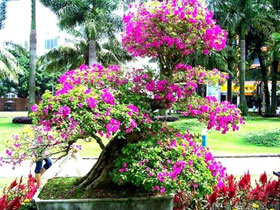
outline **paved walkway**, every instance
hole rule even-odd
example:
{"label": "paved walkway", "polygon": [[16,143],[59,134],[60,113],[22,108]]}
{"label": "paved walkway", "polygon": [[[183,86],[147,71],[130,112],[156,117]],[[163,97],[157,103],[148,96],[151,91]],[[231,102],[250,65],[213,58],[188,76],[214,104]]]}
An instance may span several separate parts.
{"label": "paved walkway", "polygon": [[272,174],[274,170],[275,171],[280,171],[280,157],[245,157],[241,158],[216,158],[216,160],[220,161],[227,169],[228,174],[241,175],[249,171],[251,175],[252,174],[261,174],[264,172],[268,173],[266,174]]}
{"label": "paved walkway", "polygon": [[[217,157],[216,160],[220,161],[227,169],[228,174],[241,175],[248,171],[252,174],[262,174],[265,170],[267,174],[272,174],[273,171],[280,171],[280,156],[270,156],[266,157],[260,156],[256,156],[252,157]],[[30,162],[26,161],[22,165],[18,167],[14,170],[9,166],[4,166],[0,167],[0,177],[18,177],[22,176],[26,177],[30,172],[33,173],[35,165],[31,166]],[[96,158],[84,158],[79,165],[79,168],[83,175],[87,173],[96,161]]]}

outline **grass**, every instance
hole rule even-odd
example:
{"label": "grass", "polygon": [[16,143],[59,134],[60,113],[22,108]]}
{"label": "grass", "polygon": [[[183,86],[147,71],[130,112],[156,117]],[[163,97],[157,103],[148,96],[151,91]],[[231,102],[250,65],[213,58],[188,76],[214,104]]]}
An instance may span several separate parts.
{"label": "grass", "polygon": [[[241,125],[240,130],[236,132],[229,131],[228,133],[224,135],[217,131],[208,131],[207,138],[207,144],[215,155],[244,154],[278,154],[280,151],[280,147],[268,147],[252,145],[245,140],[245,136],[249,133],[257,133],[262,132],[266,130],[273,130],[280,127],[280,118],[272,118],[252,117],[247,120],[245,125]],[[18,124],[12,124],[12,118],[1,118],[3,113],[0,113],[0,153],[4,152],[6,148],[6,140],[13,134],[17,133],[24,125]],[[191,132],[200,133],[203,126],[196,119],[184,118],[180,118],[180,120],[169,124],[183,131],[187,129],[191,131]],[[85,142],[81,140],[77,143],[82,145],[82,149],[81,154],[82,157],[96,157],[100,154],[101,150],[96,142]]]}
{"label": "grass", "polygon": [[[3,153],[7,147],[6,141],[14,134],[18,133],[20,130],[25,125],[19,124],[13,124],[12,121],[13,118],[1,118],[0,116],[0,153]],[[82,141],[78,141],[78,144],[82,145],[82,149],[81,154],[82,157],[98,157],[99,153],[100,155],[101,150],[99,146],[96,142],[85,142],[81,140]]]}
{"label": "grass", "polygon": [[12,122],[12,118],[0,118],[0,153],[4,151],[7,147],[6,142],[11,136],[12,135],[17,133],[23,126],[22,124],[13,124]]}
{"label": "grass", "polygon": [[[257,133],[262,132],[266,130],[273,130],[280,127],[280,118],[272,118],[252,117],[245,121],[246,124],[240,126],[240,130],[235,132],[230,131],[224,135],[217,131],[208,131],[207,138],[207,146],[209,146],[211,150],[215,155],[242,154],[277,154],[280,152],[280,148],[274,147],[268,147],[252,145],[245,140],[245,136],[249,133]],[[200,133],[203,126],[195,119],[186,118],[182,118],[178,121],[169,124],[183,131],[188,130],[192,132],[196,132]]]}
{"label": "grass", "polygon": [[48,180],[47,183],[48,184],[45,184],[39,196],[39,198],[44,199],[62,199],[62,198],[66,199],[70,199],[72,198],[74,193],[75,193],[75,198],[80,198],[80,199],[84,198],[85,194],[82,189],[73,191],[73,186],[78,180],[78,178],[68,177],[70,178],[53,178]]}
{"label": "grass", "polygon": [[124,185],[120,186],[115,184],[102,188],[94,189],[90,189],[86,191],[82,188],[77,188],[79,187],[73,188],[73,187],[77,182],[80,178],[72,177],[58,177],[49,179],[43,188],[39,195],[39,198],[48,200],[51,199],[70,199],[75,198],[75,199],[98,198],[110,198],[133,197],[138,197],[154,195],[154,193],[146,191],[138,187],[131,185]]}

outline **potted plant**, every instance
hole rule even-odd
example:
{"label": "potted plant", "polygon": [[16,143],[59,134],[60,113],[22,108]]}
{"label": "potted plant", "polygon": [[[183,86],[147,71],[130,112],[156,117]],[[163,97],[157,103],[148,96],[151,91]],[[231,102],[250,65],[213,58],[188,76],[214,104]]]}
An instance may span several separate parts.
{"label": "potted plant", "polygon": [[[116,184],[120,186],[120,190],[140,189],[148,195],[168,195],[182,191],[192,193],[194,197],[211,193],[212,186],[217,184],[222,186],[225,168],[215,161],[209,150],[199,145],[199,140],[197,136],[189,133],[182,133],[162,122],[152,120],[157,109],[166,109],[176,105],[180,110],[184,110],[181,114],[196,117],[207,124],[208,129],[215,128],[223,133],[228,132],[230,125],[233,130],[238,130],[238,124],[243,122],[239,110],[233,105],[227,102],[220,102],[212,97],[202,98],[196,94],[197,85],[209,83],[214,85],[224,83],[227,77],[216,69],[209,71],[200,66],[194,67],[182,63],[185,57],[197,51],[207,54],[212,50],[221,50],[225,47],[226,39],[226,32],[219,27],[212,18],[213,13],[199,0],[154,1],[136,6],[136,12],[130,12],[123,18],[125,25],[122,41],[124,47],[134,56],[148,56],[157,59],[160,69],[160,74],[156,74],[154,69],[134,69],[127,71],[120,66],[112,65],[106,68],[98,64],[91,66],[82,65],[79,69],[69,71],[60,77],[55,96],[48,92],[44,94],[39,105],[33,106],[34,130],[37,134],[36,141],[40,142],[40,147],[36,148],[32,145],[33,137],[15,136],[15,141],[7,151],[13,163],[19,163],[27,157],[34,154],[34,149],[49,149],[52,155],[56,154],[66,155],[77,140],[82,139],[89,141],[95,140],[99,145],[102,151],[97,161],[86,175],[75,182],[73,188],[87,192],[104,189]],[[150,204],[149,209],[158,209],[157,205],[163,202],[160,196],[156,205],[144,198],[145,202]],[[166,209],[171,209],[172,198],[167,196]],[[139,209],[135,203],[129,204],[133,199],[127,199],[129,209],[132,205]],[[104,138],[109,140],[108,145],[103,143]],[[78,203],[81,201],[69,201]]]}

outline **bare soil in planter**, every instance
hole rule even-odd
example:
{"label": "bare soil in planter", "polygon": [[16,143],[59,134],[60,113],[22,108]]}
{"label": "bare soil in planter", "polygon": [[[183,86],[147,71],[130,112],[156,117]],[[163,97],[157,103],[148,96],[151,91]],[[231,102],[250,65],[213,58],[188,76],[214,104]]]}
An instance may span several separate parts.
{"label": "bare soil in planter", "polygon": [[83,189],[75,188],[75,184],[79,181],[80,178],[74,177],[63,177],[59,178],[55,178],[49,179],[47,183],[44,186],[40,194],[39,193],[39,198],[45,200],[68,199],[83,199],[106,198],[117,198],[134,197],[138,197],[155,196],[156,194],[143,190],[131,185],[117,186],[119,185],[111,185],[110,187],[95,189],[93,189],[86,191]]}

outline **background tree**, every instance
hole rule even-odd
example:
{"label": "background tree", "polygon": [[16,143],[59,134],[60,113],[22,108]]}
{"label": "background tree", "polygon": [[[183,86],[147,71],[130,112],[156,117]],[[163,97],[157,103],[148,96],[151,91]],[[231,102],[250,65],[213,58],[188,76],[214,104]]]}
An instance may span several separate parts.
{"label": "background tree", "polygon": [[98,46],[97,42],[104,39],[108,39],[109,43],[117,40],[116,36],[116,32],[120,31],[122,23],[120,17],[116,15],[115,11],[118,7],[118,1],[110,0],[99,0],[93,1],[87,0],[83,1],[67,0],[40,0],[44,5],[48,7],[57,15],[59,20],[59,24],[62,29],[71,30],[77,26],[82,26],[81,29],[85,29],[86,33],[86,43],[88,46],[88,59],[87,59],[89,66],[98,61],[97,60],[97,51]]}
{"label": "background tree", "polygon": [[[271,54],[272,68],[272,73],[271,77],[272,81],[272,88],[271,93],[272,91],[271,104],[271,114],[275,115],[277,106],[278,101],[277,96],[277,82],[279,79],[279,67],[280,61],[279,61],[277,53],[272,53],[276,50],[277,52],[277,47],[279,40],[279,38],[275,37],[271,37],[273,42],[275,43],[274,47],[271,48],[272,52]],[[279,33],[280,27],[280,22],[279,24],[280,16],[279,18],[280,10],[280,2],[277,0],[271,0],[271,3],[273,8],[273,12],[271,16],[271,21],[275,29],[276,30],[274,31]]]}
{"label": "background tree", "polygon": [[19,66],[17,60],[6,48],[7,47],[5,43],[0,43],[0,78],[3,79],[9,79],[9,80],[14,82],[18,82],[18,75],[22,73],[22,69]]}
{"label": "background tree", "polygon": [[[0,96],[5,96],[7,93],[15,91],[15,92],[18,96],[19,97],[23,98],[27,98],[29,94],[29,89],[28,85],[29,79],[29,67],[30,59],[29,52],[19,45],[12,43],[7,43],[7,47],[6,49],[16,60],[19,67],[22,71],[20,75],[20,80],[18,80],[18,82],[8,79],[1,79],[0,94]],[[55,77],[53,82],[52,76],[47,72],[37,67],[39,71],[36,71],[36,89],[35,94],[39,99],[46,90],[52,90],[50,89],[57,84],[56,79],[58,78],[59,74],[55,74]]]}
{"label": "background tree", "polygon": [[[36,87],[35,85],[36,65],[36,47],[37,43],[36,28],[36,0],[31,0],[31,23],[30,42],[30,63],[29,86],[29,106],[28,104],[29,110],[29,114],[31,111],[30,107],[35,103],[35,91]],[[5,0],[0,4],[1,8],[0,9],[1,13],[0,18],[0,29],[4,27],[3,23],[6,18],[6,5],[8,1],[9,0]]]}
{"label": "background tree", "polygon": [[240,98],[240,104],[242,108],[243,106],[245,110],[241,109],[244,115],[247,108],[245,97],[245,66],[246,62],[245,57],[245,35],[246,31],[245,18],[245,11],[246,1],[241,0],[235,1],[230,0],[224,1],[220,0],[214,1],[216,0],[209,0],[209,7],[214,11],[215,17],[220,25],[228,31],[228,43],[230,47],[239,34],[240,52],[240,61],[239,76],[240,94],[239,92]]}
{"label": "background tree", "polygon": [[265,0],[258,1],[256,0],[227,0],[223,1],[218,0],[214,0],[209,2],[210,8],[213,9],[219,24],[224,28],[229,31],[232,36],[238,35],[238,39],[240,44],[240,67],[239,71],[240,99],[240,105],[242,109],[247,110],[247,106],[245,96],[245,81],[246,59],[246,35],[249,29],[249,27],[253,27],[257,28],[268,23],[266,20],[269,16],[271,11],[271,5],[269,1]]}
{"label": "background tree", "polygon": [[[89,47],[88,42],[90,41],[89,32],[86,28],[85,24],[79,31],[75,30],[71,30],[72,34],[74,34],[77,39],[73,39],[72,44],[59,47],[51,50],[44,55],[40,57],[39,61],[41,69],[50,72],[56,71],[59,72],[65,72],[66,70],[78,68],[82,64],[89,63]],[[103,65],[107,67],[111,64],[119,64],[123,63],[132,59],[132,58],[127,52],[124,48],[123,49],[117,39],[106,40],[101,43],[99,39],[96,43],[96,47],[97,61]]]}
{"label": "background tree", "polygon": [[269,77],[270,73],[269,68],[269,63],[268,52],[264,50],[263,46],[264,46],[266,38],[269,35],[264,33],[264,31],[260,30],[256,30],[255,28],[251,27],[250,28],[247,37],[248,48],[250,53],[250,58],[251,56],[253,61],[255,59],[253,58],[258,58],[260,65],[261,74],[261,78],[263,85],[264,96],[265,106],[265,114],[269,114],[270,108],[270,98],[269,81]]}
{"label": "background tree", "polygon": [[36,53],[37,43],[36,24],[36,0],[31,0],[31,23],[30,42],[30,63],[29,86],[29,106],[28,104],[29,114],[31,111],[31,106],[35,104],[35,94],[36,86],[35,82],[36,74],[36,58],[37,54]]}
{"label": "background tree", "polygon": [[[259,59],[262,76],[263,87],[264,91],[265,103],[265,115],[275,115],[277,101],[276,96],[276,87],[277,79],[275,75],[273,66],[275,65],[277,70],[277,63],[273,63],[273,58],[270,58],[270,50],[267,46],[267,42],[270,38],[271,33],[275,32],[277,29],[277,25],[279,18],[280,20],[279,12],[270,1],[267,1],[266,5],[263,5],[263,9],[261,10],[263,15],[261,19],[259,19],[258,24],[253,24],[248,27],[248,33],[247,37],[249,53],[253,59],[256,57]],[[269,80],[273,81],[272,82],[272,90],[269,89]],[[272,109],[272,102],[274,107]]]}
{"label": "background tree", "polygon": [[268,41],[269,50],[269,54],[271,59],[272,67],[271,75],[272,83],[272,87],[271,108],[271,114],[275,114],[276,113],[277,103],[278,102],[277,95],[277,82],[280,78],[279,63],[280,65],[280,33],[274,33],[271,35],[271,39],[269,43]]}

